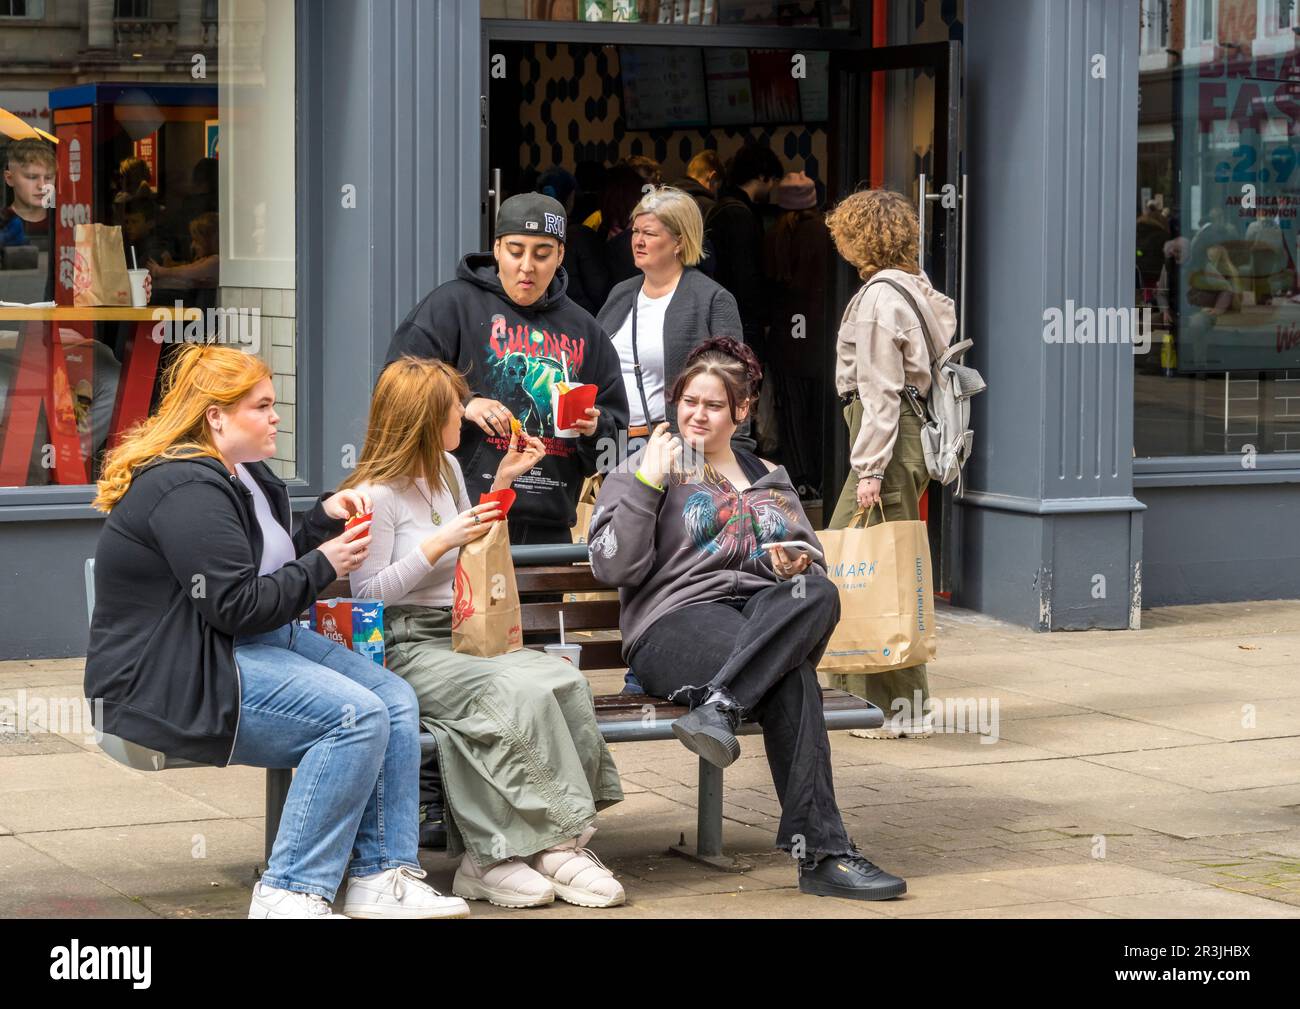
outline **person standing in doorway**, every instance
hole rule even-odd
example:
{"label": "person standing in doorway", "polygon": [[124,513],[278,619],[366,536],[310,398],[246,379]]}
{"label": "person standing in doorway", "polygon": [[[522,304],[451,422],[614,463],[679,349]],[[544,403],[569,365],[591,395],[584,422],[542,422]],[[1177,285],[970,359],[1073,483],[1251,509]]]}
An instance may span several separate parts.
{"label": "person standing in doorway", "polygon": [[783,174],[780,162],[770,148],[751,142],[741,148],[730,162],[725,185],[706,221],[708,235],[718,258],[714,279],[731,293],[737,301],[743,325],[745,343],[754,348],[760,359],[765,359],[763,339],[770,308],[763,268],[764,227],[757,205],[768,202],[772,191]]}
{"label": "person standing in doorway", "polygon": [[687,193],[669,186],[647,193],[631,213],[631,247],[638,275],[615,286],[596,318],[599,326],[611,335],[619,357],[630,412],[629,453],[639,447],[656,424],[666,419],[664,393],[671,388],[692,349],[702,340],[715,336],[741,337],[742,324],[734,297],[697,269],[702,253],[703,222],[696,203]]}
{"label": "person standing in doorway", "polygon": [[[864,284],[847,306],[837,335],[835,383],[849,428],[851,468],[828,528],[846,528],[860,509],[868,513],[868,525],[883,521],[919,520],[921,498],[930,482],[920,436],[924,421],[918,412],[930,388],[930,358],[921,323],[903,295],[888,284],[871,282],[887,279],[904,287],[925,315],[924,323],[941,350],[949,345],[956,331],[955,302],[934,289],[916,262],[919,226],[916,210],[904,196],[881,189],[853,193],[827,214],[826,223],[838,253],[856,269]],[[888,714],[898,710],[894,700],[902,698],[913,711],[922,711],[930,692],[925,664],[875,673],[832,674],[832,685],[869,700]],[[889,722],[882,729],[854,731],[875,738],[929,734],[927,721]]]}

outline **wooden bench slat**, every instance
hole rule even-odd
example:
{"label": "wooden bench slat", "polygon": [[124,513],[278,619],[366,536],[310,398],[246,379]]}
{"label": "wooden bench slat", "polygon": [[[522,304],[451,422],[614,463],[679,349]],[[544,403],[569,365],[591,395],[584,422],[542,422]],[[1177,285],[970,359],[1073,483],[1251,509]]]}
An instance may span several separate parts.
{"label": "wooden bench slat", "polygon": [[521,620],[524,633],[552,631],[559,633],[559,611],[563,611],[566,630],[616,630],[619,626],[619,602],[615,600],[571,603],[521,603]]}
{"label": "wooden bench slat", "polygon": [[596,580],[589,565],[522,568],[515,569],[517,587],[521,595],[545,592],[575,592],[608,591],[609,587]]}

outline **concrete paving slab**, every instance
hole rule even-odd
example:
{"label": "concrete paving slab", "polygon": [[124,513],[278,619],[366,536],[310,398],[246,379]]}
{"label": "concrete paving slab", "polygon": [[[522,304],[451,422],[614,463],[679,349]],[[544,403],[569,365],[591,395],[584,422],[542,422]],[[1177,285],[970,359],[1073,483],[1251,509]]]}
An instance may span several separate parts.
{"label": "concrete paving slab", "polygon": [[1095,763],[1208,792],[1300,783],[1300,735],[1294,737],[1208,744],[1137,753],[1099,755],[1086,758]]}
{"label": "concrete paving slab", "polygon": [[946,919],[1102,919],[1116,917],[1100,909],[1058,901],[1041,903],[978,908],[903,917]]}
{"label": "concrete paving slab", "polygon": [[168,917],[223,917],[247,915],[255,870],[262,857],[263,841],[261,830],[243,821],[225,819],[30,833],[23,835],[23,841],[73,872],[101,882],[147,910]]}
{"label": "concrete paving slab", "polygon": [[0,808],[5,809],[5,820],[15,833],[113,825],[217,818],[224,815],[221,810],[183,795],[144,773],[132,771],[103,756],[82,752],[33,757],[0,757]]}
{"label": "concrete paving slab", "polygon": [[1226,699],[1201,704],[1176,704],[1135,708],[1120,708],[1112,713],[1117,717],[1143,722],[1217,739],[1222,741],[1293,736],[1300,730],[1300,698],[1269,698],[1251,697],[1244,700]]}
{"label": "concrete paving slab", "polygon": [[1267,667],[1280,666],[1289,671],[1292,677],[1300,681],[1300,633],[1238,633],[1222,639],[1199,640],[1195,642],[1174,642],[1169,645],[1171,651],[1180,654],[1191,654],[1220,659],[1229,663],[1255,667]]}
{"label": "concrete paving slab", "polygon": [[891,740],[858,740],[863,747],[868,748],[883,763],[910,769],[921,769],[1054,759],[1060,755],[1046,750],[1012,741],[1004,737],[991,742],[982,741],[993,737],[985,737],[973,732],[960,733],[939,733],[926,737]]}
{"label": "concrete paving slab", "polygon": [[1176,900],[1159,894],[1122,895],[1079,900],[1075,902],[1082,907],[1117,917],[1136,919],[1300,918],[1300,907],[1214,888],[1191,892],[1178,893]]}
{"label": "concrete paving slab", "polygon": [[1003,740],[1021,743],[1045,752],[1070,756],[1147,750],[1214,742],[1211,737],[1098,712],[1077,715],[1055,716],[1013,721],[999,727]]}
{"label": "concrete paving slab", "polygon": [[5,882],[0,888],[0,918],[152,918],[158,916],[141,902],[133,900],[91,876],[71,870],[65,864],[33,847],[23,839],[7,836],[0,838],[0,878]]}
{"label": "concrete paving slab", "polygon": [[1113,805],[1108,805],[1105,811],[1137,826],[1175,837],[1187,839],[1237,834],[1263,834],[1294,829],[1300,822],[1300,815],[1271,804],[1243,797],[1250,793],[1219,793],[1209,800],[1204,796],[1193,801],[1185,797],[1168,798],[1146,797],[1122,811],[1117,811]]}
{"label": "concrete paving slab", "polygon": [[1113,768],[1094,762],[1096,758],[1074,758],[1062,757],[1058,759],[935,769],[930,773],[948,783],[969,785],[978,790],[982,799],[993,807],[1008,799],[1028,799],[1057,809],[1070,808],[1097,800],[1112,802],[1129,801],[1139,797],[1197,795],[1191,788],[1156,778]]}

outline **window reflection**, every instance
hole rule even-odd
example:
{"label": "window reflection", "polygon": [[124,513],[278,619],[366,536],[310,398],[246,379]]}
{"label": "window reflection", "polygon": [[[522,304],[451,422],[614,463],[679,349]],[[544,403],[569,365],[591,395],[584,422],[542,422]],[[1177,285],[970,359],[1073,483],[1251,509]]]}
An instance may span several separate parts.
{"label": "window reflection", "polygon": [[1143,456],[1300,451],[1300,287],[1297,283],[1296,230],[1300,199],[1297,124],[1300,114],[1300,54],[1296,47],[1296,3],[1285,0],[1146,0],[1141,4],[1140,91],[1135,281],[1138,305],[1152,309],[1153,330],[1149,350],[1136,356],[1134,449]]}

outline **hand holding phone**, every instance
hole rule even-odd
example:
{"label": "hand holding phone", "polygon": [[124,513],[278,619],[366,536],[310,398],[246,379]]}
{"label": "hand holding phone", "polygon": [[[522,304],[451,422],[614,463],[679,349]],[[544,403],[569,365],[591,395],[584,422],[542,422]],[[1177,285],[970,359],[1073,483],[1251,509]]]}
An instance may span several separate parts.
{"label": "hand holding phone", "polygon": [[794,555],[806,554],[819,561],[824,561],[823,554],[813,545],[803,541],[779,541],[762,544],[763,548],[769,550],[779,547]]}

